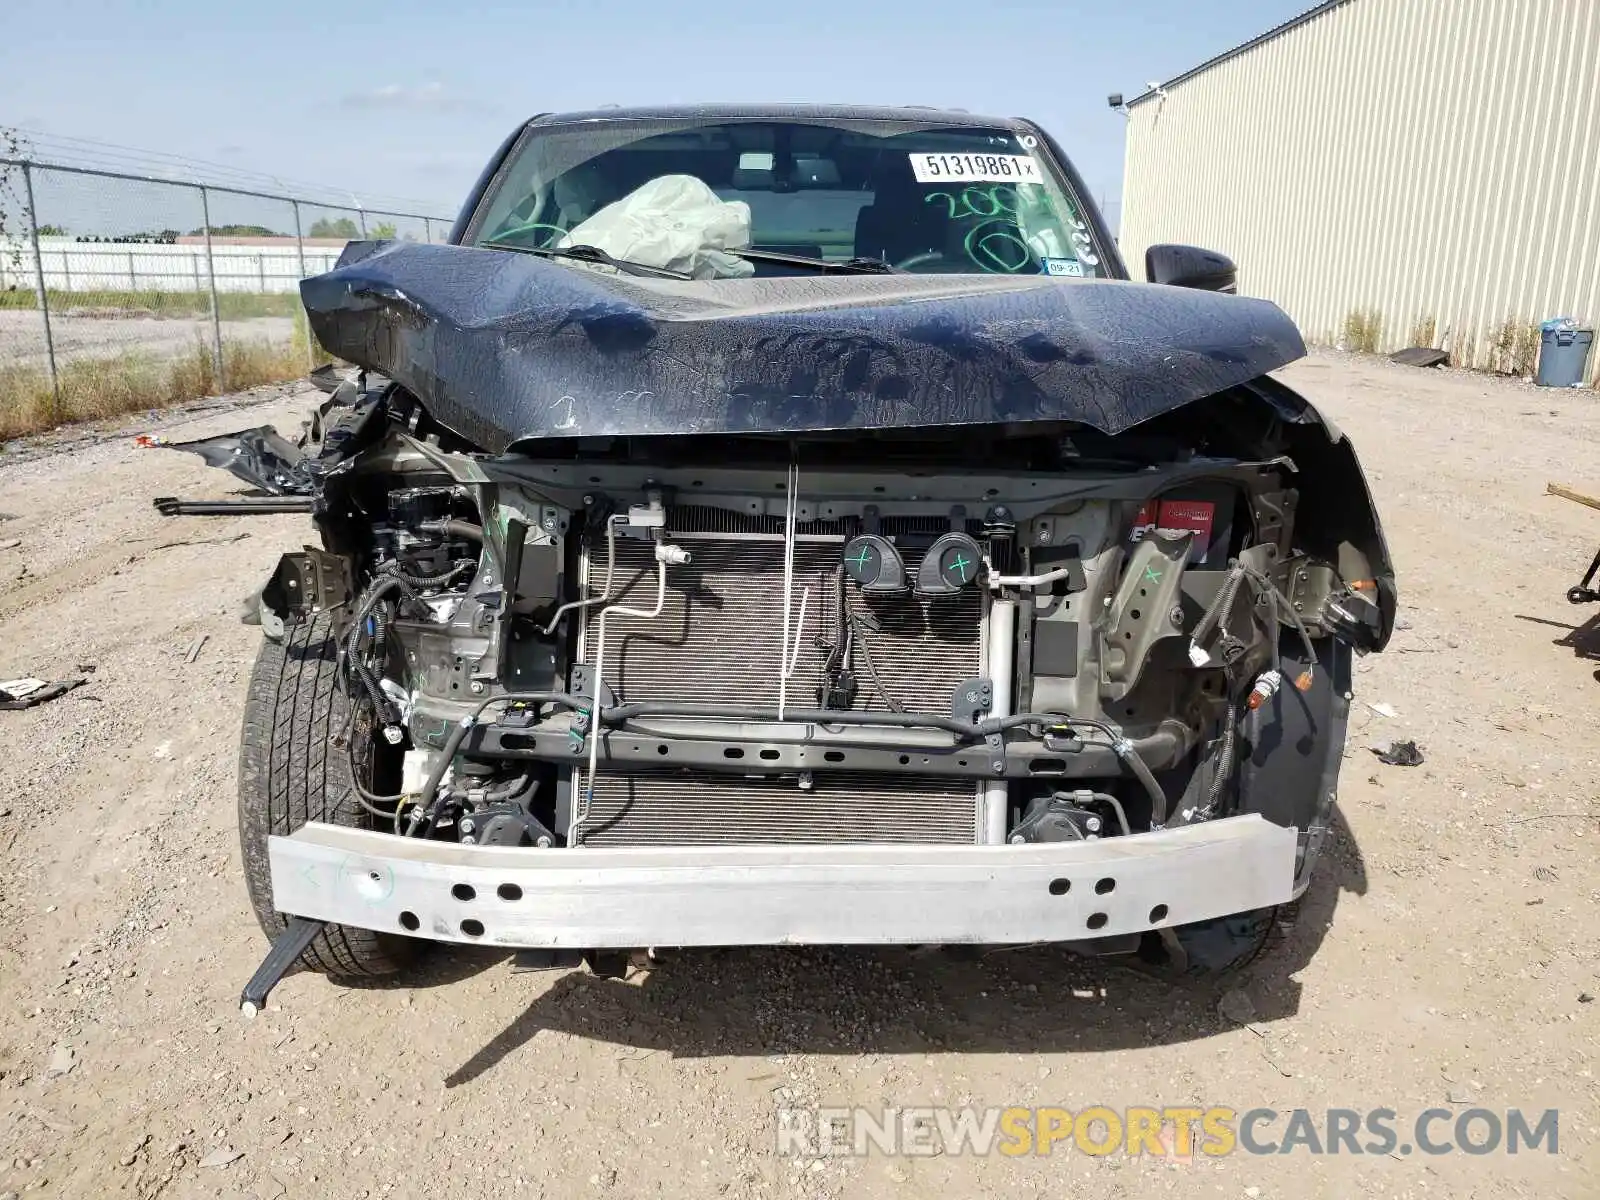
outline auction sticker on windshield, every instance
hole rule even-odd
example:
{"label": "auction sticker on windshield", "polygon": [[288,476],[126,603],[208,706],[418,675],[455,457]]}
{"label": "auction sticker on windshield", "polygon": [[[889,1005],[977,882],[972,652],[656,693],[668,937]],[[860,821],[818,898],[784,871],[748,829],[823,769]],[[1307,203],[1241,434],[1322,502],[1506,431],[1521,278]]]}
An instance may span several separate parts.
{"label": "auction sticker on windshield", "polygon": [[1029,156],[956,153],[910,153],[909,158],[916,182],[1043,182],[1036,161]]}

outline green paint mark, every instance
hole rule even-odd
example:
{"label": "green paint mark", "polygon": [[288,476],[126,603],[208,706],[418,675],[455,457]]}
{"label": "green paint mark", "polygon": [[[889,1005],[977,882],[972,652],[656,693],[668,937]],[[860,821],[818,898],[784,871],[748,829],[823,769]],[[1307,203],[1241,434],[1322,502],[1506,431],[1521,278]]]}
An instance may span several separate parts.
{"label": "green paint mark", "polygon": [[1157,583],[1161,580],[1161,572],[1151,565],[1147,565],[1145,569],[1145,577],[1148,582]]}
{"label": "green paint mark", "polygon": [[320,886],[317,882],[315,874],[315,864],[308,863],[302,870],[302,874],[312,888],[320,890]]}
{"label": "green paint mark", "polygon": [[963,241],[963,248],[969,259],[982,270],[991,273],[1018,273],[1032,264],[1032,249],[1016,232],[1014,226],[1001,221],[989,220],[973,226]]}
{"label": "green paint mark", "polygon": [[849,560],[855,564],[858,569],[864,571],[867,563],[871,561],[872,554],[870,546],[863,545],[859,550],[857,555]]}
{"label": "green paint mark", "polygon": [[973,565],[970,561],[965,559],[964,554],[958,553],[958,557],[949,563],[950,567],[955,568],[962,582],[966,582],[968,578],[967,572],[967,568]]}

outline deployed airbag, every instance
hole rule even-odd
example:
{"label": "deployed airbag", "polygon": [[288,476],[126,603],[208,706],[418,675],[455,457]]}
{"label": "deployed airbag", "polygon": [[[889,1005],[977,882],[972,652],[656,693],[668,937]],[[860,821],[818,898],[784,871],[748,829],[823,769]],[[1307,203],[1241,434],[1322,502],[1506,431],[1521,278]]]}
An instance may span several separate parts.
{"label": "deployed airbag", "polygon": [[699,279],[744,277],[753,274],[753,264],[720,251],[726,248],[748,248],[750,240],[750,208],[743,202],[721,200],[707,184],[692,175],[660,175],[602,209],[572,229],[559,241],[560,246],[592,245],[615,258],[680,271]]}

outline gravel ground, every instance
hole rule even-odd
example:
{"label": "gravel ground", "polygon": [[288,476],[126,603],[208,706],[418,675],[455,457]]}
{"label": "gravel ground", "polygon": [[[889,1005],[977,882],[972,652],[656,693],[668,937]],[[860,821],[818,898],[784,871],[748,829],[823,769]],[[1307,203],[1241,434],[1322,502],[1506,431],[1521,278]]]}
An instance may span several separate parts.
{"label": "gravel ground", "polygon": [[[210,347],[212,335],[210,318],[105,315],[88,316],[53,311],[51,315],[51,333],[58,364],[75,359],[102,358],[134,351],[156,357],[170,357],[191,351],[197,343]],[[45,366],[48,361],[42,321],[37,310],[0,309],[0,366]],[[223,340],[286,341],[294,334],[292,317],[256,317],[221,322]]]}
{"label": "gravel ground", "polygon": [[[1339,835],[1311,892],[1232,989],[1180,990],[1117,966],[1037,948],[969,960],[907,951],[756,950],[690,954],[621,982],[577,972],[519,973],[498,953],[453,950],[405,982],[355,989],[294,975],[254,1023],[238,1018],[235,998],[265,949],[243,895],[233,807],[238,712],[259,632],[237,622],[242,599],[308,528],[302,518],[159,519],[149,496],[226,493],[233,481],[186,456],[77,432],[1,458],[0,551],[0,676],[89,674],[90,686],[34,711],[0,714],[11,774],[0,800],[0,1196],[287,1197],[857,1196],[1592,1197],[1600,1194],[1597,962],[1596,627],[1562,599],[1600,538],[1600,515],[1541,493],[1548,478],[1600,493],[1593,393],[1549,393],[1511,382],[1323,354],[1283,372],[1349,431],[1364,453],[1400,570],[1404,620],[1389,652],[1358,664],[1358,713],[1344,770]],[[1395,1108],[1406,1123],[1426,1108],[1561,1109],[1558,1155],[1095,1157],[1059,1147],[1051,1156],[785,1159],[773,1154],[775,1108],[816,1104],[1306,1107]],[[310,400],[263,394],[232,408],[165,417],[167,431],[191,437],[271,420],[291,429]],[[1369,745],[1416,738],[1428,761],[1412,769],[1379,765]]]}

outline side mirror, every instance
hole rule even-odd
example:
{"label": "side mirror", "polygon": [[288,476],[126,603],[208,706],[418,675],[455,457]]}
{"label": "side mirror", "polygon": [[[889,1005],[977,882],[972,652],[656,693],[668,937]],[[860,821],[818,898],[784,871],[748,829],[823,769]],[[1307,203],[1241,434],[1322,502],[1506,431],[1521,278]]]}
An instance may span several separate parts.
{"label": "side mirror", "polygon": [[1146,274],[1148,282],[1225,293],[1236,293],[1237,267],[1226,255],[1196,247],[1176,244],[1158,244],[1148,247],[1146,254]]}

